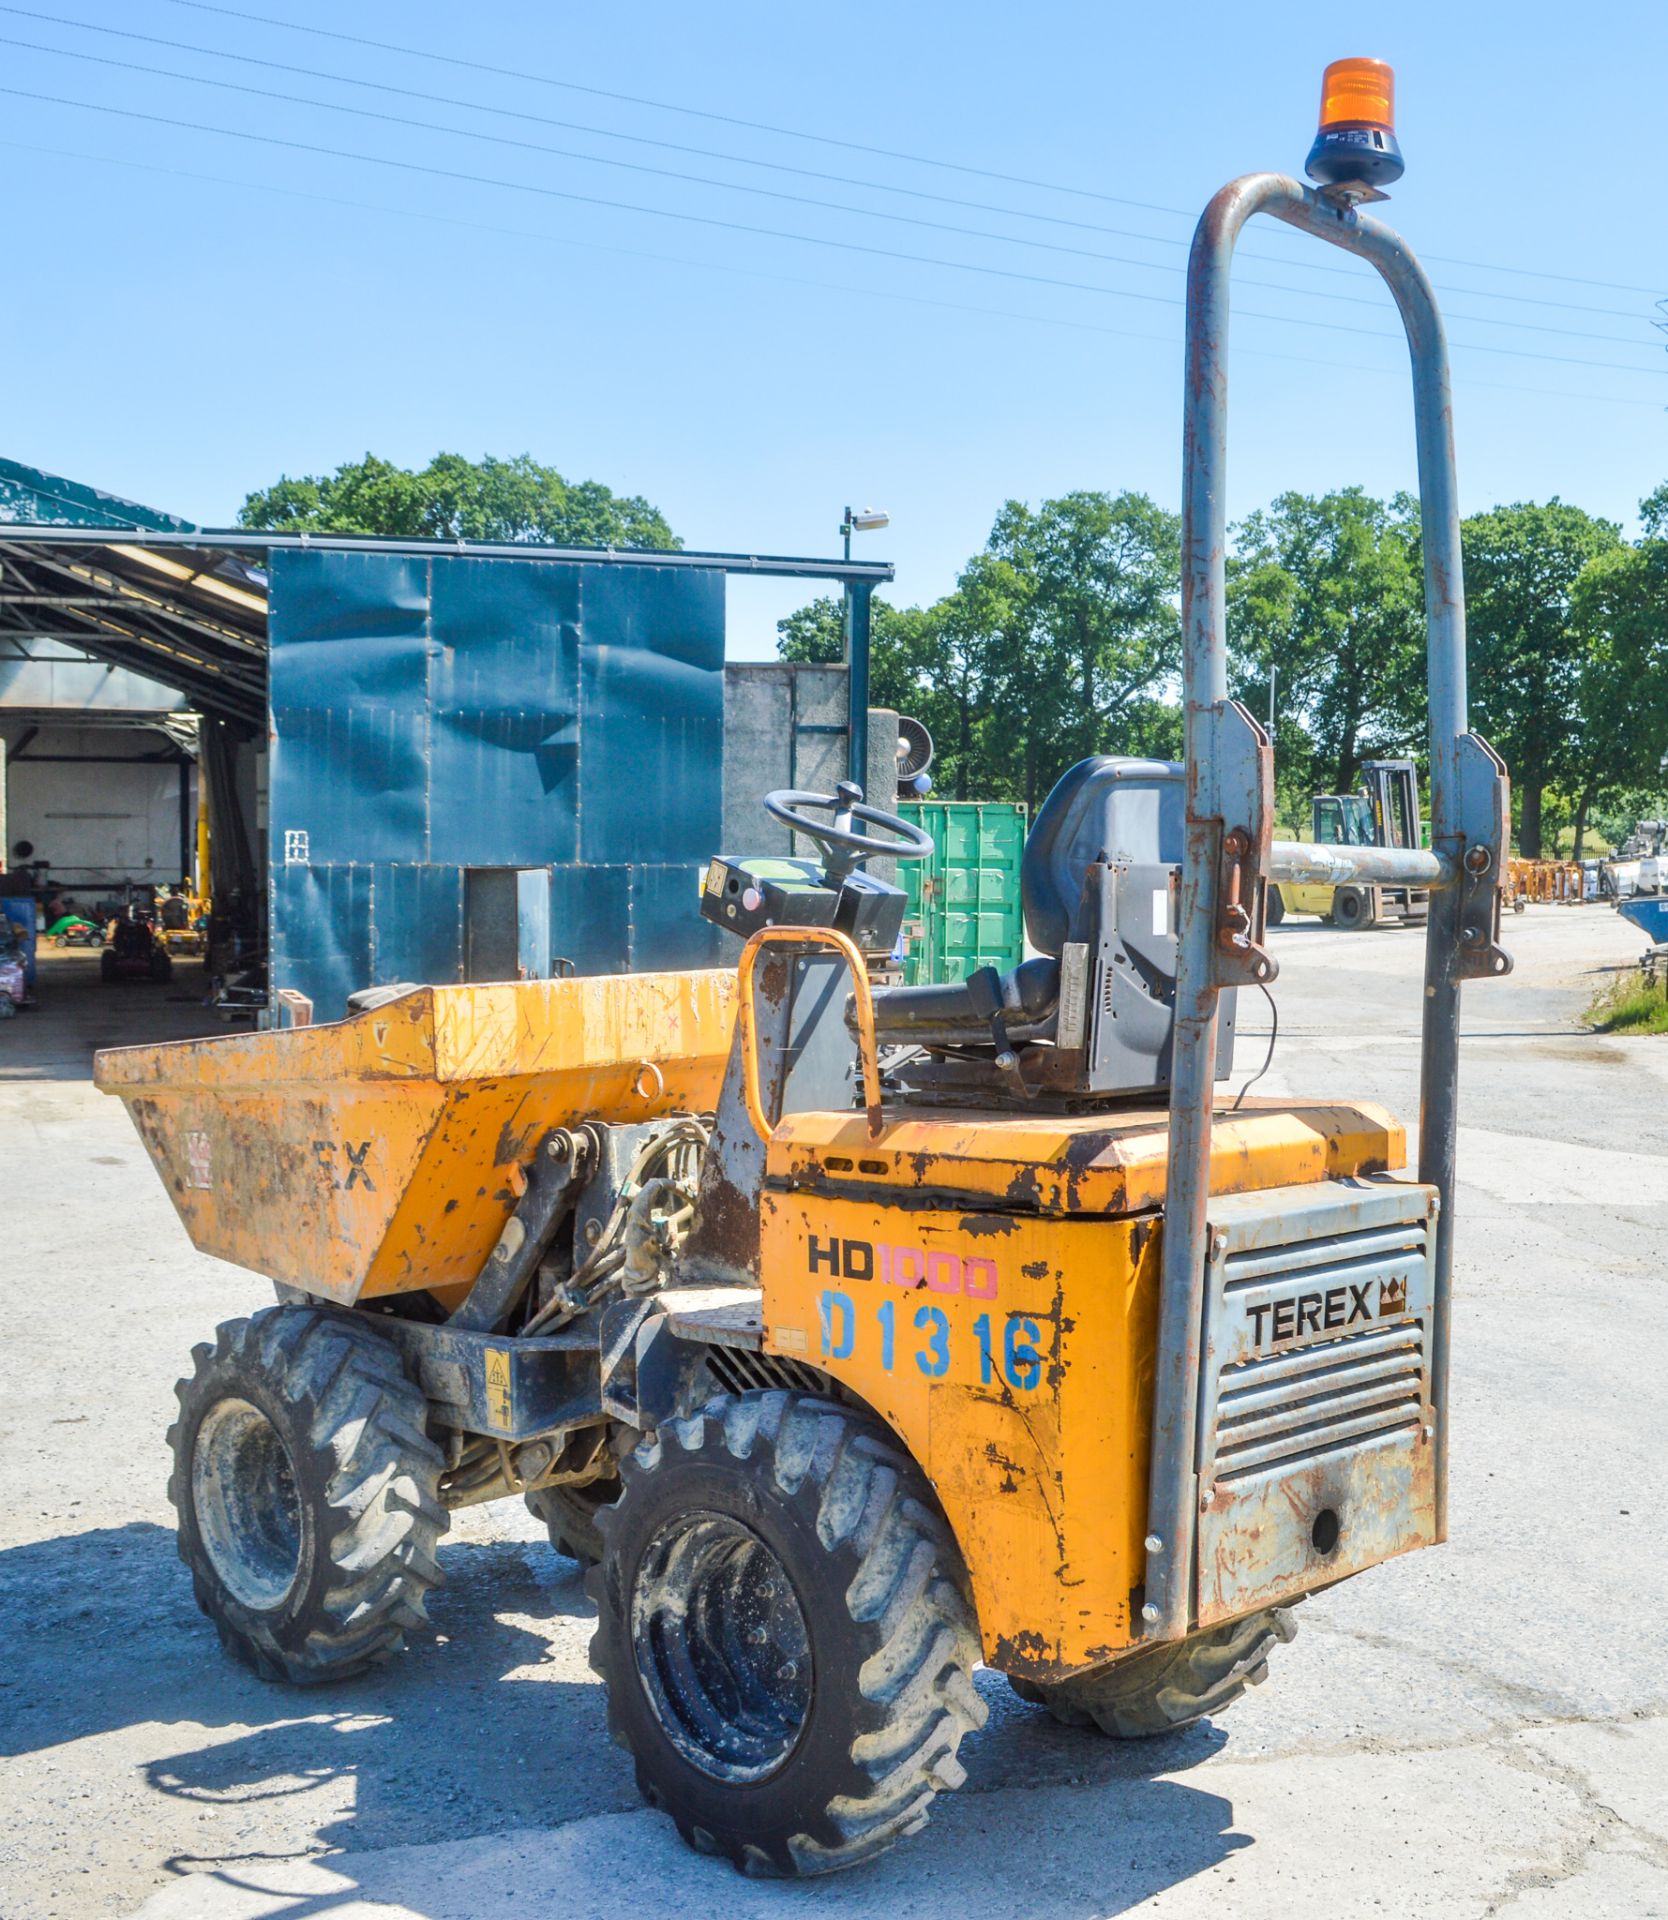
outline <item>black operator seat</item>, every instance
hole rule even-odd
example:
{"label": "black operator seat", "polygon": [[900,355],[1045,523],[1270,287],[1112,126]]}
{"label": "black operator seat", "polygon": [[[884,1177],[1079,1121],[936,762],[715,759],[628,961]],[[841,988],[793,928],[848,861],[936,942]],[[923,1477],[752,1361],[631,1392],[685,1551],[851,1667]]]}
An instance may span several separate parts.
{"label": "black operator seat", "polygon": [[1021,889],[1026,938],[1037,954],[1005,972],[985,967],[961,982],[890,988],[874,995],[877,1034],[894,1041],[974,1046],[993,1044],[992,1019],[998,1013],[1010,1039],[1021,1040],[1049,1026],[1058,1007],[1061,951],[1072,936],[1089,867],[1097,862],[1142,865],[1156,858],[1179,861],[1184,833],[1184,771],[1178,763],[1121,756],[1092,756],[1074,765],[1056,783],[1031,825],[1022,856]]}

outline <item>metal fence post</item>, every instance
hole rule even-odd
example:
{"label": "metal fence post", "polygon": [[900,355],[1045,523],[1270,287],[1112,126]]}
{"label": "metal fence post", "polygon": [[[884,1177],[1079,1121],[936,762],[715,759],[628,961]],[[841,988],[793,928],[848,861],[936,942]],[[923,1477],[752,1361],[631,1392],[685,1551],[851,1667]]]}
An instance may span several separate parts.
{"label": "metal fence post", "polygon": [[[867,782],[868,714],[870,698],[871,584],[866,581],[848,581],[846,603],[847,620],[848,708],[848,777],[860,785]],[[890,796],[882,796],[889,804]]]}

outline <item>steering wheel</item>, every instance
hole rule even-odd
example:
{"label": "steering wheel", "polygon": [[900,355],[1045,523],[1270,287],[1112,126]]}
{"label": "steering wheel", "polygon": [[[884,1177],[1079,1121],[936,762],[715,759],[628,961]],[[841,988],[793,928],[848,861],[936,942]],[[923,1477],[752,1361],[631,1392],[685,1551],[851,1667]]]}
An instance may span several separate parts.
{"label": "steering wheel", "polygon": [[[825,852],[825,879],[833,885],[866,858],[921,859],[931,854],[935,846],[928,834],[898,816],[864,804],[862,788],[852,781],[841,781],[834,796],[796,790],[775,790],[766,795],[762,804],[771,818],[815,841]],[[854,830],[853,820],[884,829],[895,838],[883,839]],[[833,814],[831,821],[808,819],[800,808],[809,808]]]}

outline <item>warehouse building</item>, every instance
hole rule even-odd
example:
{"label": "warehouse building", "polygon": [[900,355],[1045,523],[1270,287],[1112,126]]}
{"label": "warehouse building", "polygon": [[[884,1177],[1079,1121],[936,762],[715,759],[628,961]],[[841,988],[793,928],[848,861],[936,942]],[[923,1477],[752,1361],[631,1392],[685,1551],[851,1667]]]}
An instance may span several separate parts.
{"label": "warehouse building", "polygon": [[[708,964],[719,957],[713,930],[696,915],[698,872],[729,834],[756,851],[781,841],[757,807],[768,786],[827,788],[854,767],[889,801],[896,768],[896,724],[866,708],[869,596],[893,571],[885,565],[712,553],[573,550],[206,530],[17,463],[0,462],[0,647],[18,678],[0,688],[6,742],[9,864],[46,886],[178,879],[190,871],[198,803],[205,809],[217,935],[226,951],[269,955],[266,988],[305,999],[317,1019],[340,1016],[349,993],[368,985]],[[833,580],[851,594],[854,668],[725,664],[726,583],[737,575]]]}

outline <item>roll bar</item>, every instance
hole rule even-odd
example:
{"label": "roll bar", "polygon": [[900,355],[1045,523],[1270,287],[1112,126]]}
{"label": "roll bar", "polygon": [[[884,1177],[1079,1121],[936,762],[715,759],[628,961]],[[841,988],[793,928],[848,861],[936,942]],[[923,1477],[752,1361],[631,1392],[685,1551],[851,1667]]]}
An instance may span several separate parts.
{"label": "roll bar", "polygon": [[[1440,1194],[1433,1268],[1432,1394],[1435,1426],[1436,1538],[1446,1537],[1448,1372],[1460,982],[1510,971],[1498,939],[1510,796],[1503,762],[1467,725],[1464,597],[1446,340],[1432,288],[1410,249],[1393,230],[1359,211],[1360,189],[1311,190],[1283,174],[1250,174],[1221,189],[1203,213],[1191,247],[1187,291],[1182,595],[1187,815],[1182,877],[1143,1629],[1152,1640],[1179,1640],[1189,1631],[1198,1500],[1197,1451],[1218,995],[1226,987],[1270,983],[1278,967],[1263,945],[1265,891],[1271,878],[1399,880],[1430,887],[1421,1065],[1419,1176]],[[1429,694],[1431,850],[1362,849],[1273,842],[1273,750],[1268,734],[1228,692],[1225,597],[1227,360],[1230,270],[1236,242],[1247,221],[1261,212],[1369,261],[1388,286],[1402,318],[1411,358],[1423,543]]]}

